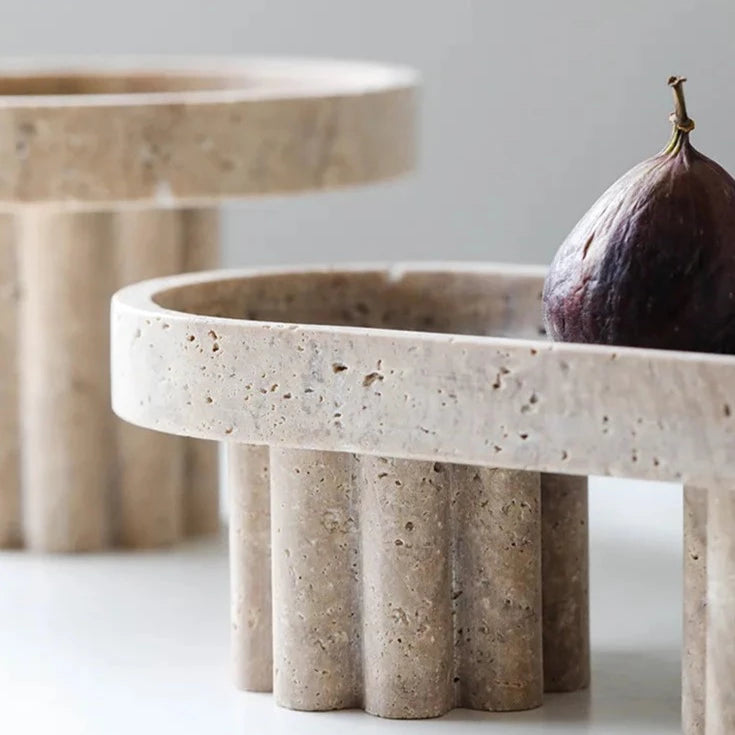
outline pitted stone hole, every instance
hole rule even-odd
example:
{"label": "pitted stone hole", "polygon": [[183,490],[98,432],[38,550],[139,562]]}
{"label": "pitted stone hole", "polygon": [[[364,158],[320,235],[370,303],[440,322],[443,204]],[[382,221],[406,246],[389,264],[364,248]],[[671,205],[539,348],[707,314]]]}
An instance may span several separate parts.
{"label": "pitted stone hole", "polygon": [[192,342],[196,339],[195,335],[191,334],[186,337],[188,342]]}
{"label": "pitted stone hole", "polygon": [[725,403],[723,406],[723,412],[724,416],[729,418],[731,415],[731,408],[729,404]]}
{"label": "pitted stone hole", "polygon": [[371,372],[364,377],[362,385],[365,387],[369,387],[371,385],[376,381],[384,381],[384,376],[378,372]]}
{"label": "pitted stone hole", "polygon": [[343,372],[348,370],[348,366],[345,365],[341,363],[333,363],[332,365],[332,369],[335,374]]}
{"label": "pitted stone hole", "polygon": [[206,396],[205,400],[207,404],[212,404],[213,402],[213,400],[211,396]]}

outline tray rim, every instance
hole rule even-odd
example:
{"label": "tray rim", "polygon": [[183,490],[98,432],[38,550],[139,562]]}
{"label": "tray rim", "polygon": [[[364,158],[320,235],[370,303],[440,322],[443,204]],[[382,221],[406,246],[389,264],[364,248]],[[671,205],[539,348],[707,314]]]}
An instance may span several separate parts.
{"label": "tray rim", "polygon": [[[593,474],[661,480],[711,486],[735,480],[735,433],[729,425],[730,400],[735,410],[735,356],[624,347],[554,343],[542,340],[263,321],[194,315],[162,307],[154,301],[154,295],[174,288],[256,277],[316,273],[343,273],[384,272],[393,280],[407,273],[460,272],[542,278],[545,269],[540,266],[426,262],[417,264],[284,267],[223,270],[150,280],[121,289],[113,298],[113,405],[118,416],[149,428],[219,440],[393,456],[573,474]],[[451,363],[463,350],[481,364],[484,357],[502,362],[502,354],[521,359],[525,353],[542,356],[545,371],[571,367],[614,379],[618,388],[625,385],[626,372],[645,370],[665,381],[697,381],[717,389],[702,397],[703,411],[710,411],[712,418],[693,417],[688,425],[687,396],[662,394],[662,404],[654,409],[640,409],[647,424],[662,416],[665,420],[660,428],[665,438],[635,440],[654,453],[655,466],[638,462],[637,449],[626,457],[618,457],[609,448],[597,455],[594,443],[586,448],[595,456],[573,456],[573,449],[546,453],[536,440],[535,450],[516,444],[497,456],[478,448],[452,447],[450,433],[440,427],[436,447],[416,434],[415,427],[397,428],[400,438],[372,437],[361,444],[354,430],[346,437],[332,431],[321,437],[311,437],[303,427],[288,435],[257,429],[253,423],[241,432],[213,411],[213,421],[188,422],[178,408],[167,406],[160,395],[155,406],[133,406],[139,394],[121,367],[127,358],[123,343],[133,324],[142,325],[146,320],[153,325],[168,323],[167,338],[177,329],[208,329],[245,342],[265,338],[317,340],[326,350],[341,344],[351,344],[355,354],[371,342],[375,348],[396,349],[405,360],[410,347]],[[550,387],[548,395],[557,407],[544,418],[548,426],[556,426],[557,419],[570,425],[559,429],[573,442],[573,427],[584,428],[577,417],[565,414],[564,400],[577,400],[552,395],[557,387]],[[603,406],[614,406],[616,400],[635,406],[635,402],[611,395],[604,398]],[[684,444],[685,452],[667,445],[666,432]],[[520,366],[532,383],[542,375],[535,368]],[[510,413],[510,399],[497,398],[499,408]],[[373,418],[385,417],[386,408],[370,408]],[[485,395],[476,405],[493,407],[493,402]],[[644,399],[648,382],[636,388]],[[609,410],[614,422],[620,423],[623,417]],[[411,370],[420,370],[421,362],[413,362]],[[624,441],[621,445],[627,452],[632,444]],[[724,417],[717,413],[723,405],[727,411]],[[298,422],[296,413],[283,414]]]}

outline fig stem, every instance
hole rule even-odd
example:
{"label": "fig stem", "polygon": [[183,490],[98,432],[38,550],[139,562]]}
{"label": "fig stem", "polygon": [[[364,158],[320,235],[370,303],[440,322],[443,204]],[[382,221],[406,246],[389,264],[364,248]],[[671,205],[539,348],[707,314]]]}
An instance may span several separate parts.
{"label": "fig stem", "polygon": [[668,79],[668,85],[672,87],[675,105],[675,109],[670,118],[676,130],[686,133],[691,132],[695,127],[694,121],[688,117],[683,88],[683,83],[687,80],[684,77],[672,76]]}

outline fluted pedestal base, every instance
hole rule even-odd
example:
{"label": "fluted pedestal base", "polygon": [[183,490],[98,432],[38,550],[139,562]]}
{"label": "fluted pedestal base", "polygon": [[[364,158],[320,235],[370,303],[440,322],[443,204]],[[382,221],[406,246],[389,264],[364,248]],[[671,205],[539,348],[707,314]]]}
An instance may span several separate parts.
{"label": "fluted pedestal base", "polygon": [[218,526],[217,445],[174,437],[133,427],[115,419],[110,408],[109,367],[109,301],[113,292],[124,284],[151,277],[216,266],[218,249],[218,213],[210,210],[134,210],[109,213],[73,213],[31,208],[0,220],[0,500],[0,547],[24,545],[34,550],[56,552],[94,550],[111,546],[146,547],[170,544],[189,534],[213,532]]}
{"label": "fluted pedestal base", "polygon": [[360,707],[383,718],[432,718],[458,706],[490,711],[525,710],[541,705],[544,691],[569,691],[589,685],[589,655],[586,479],[574,477],[317,451],[228,445],[230,467],[233,646],[237,685],[247,690],[273,690],[278,704],[303,711]]}

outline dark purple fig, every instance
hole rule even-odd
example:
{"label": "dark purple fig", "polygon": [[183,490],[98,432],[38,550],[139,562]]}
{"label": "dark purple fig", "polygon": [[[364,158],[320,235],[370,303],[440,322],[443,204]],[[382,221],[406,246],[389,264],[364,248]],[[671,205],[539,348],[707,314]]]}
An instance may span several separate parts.
{"label": "dark purple fig", "polygon": [[556,254],[543,287],[544,316],[548,333],[555,340],[725,353],[735,353],[735,181],[722,167],[693,148],[689,139],[695,123],[687,116],[682,86],[685,79],[672,76],[668,82],[674,91],[675,111],[671,116],[674,128],[672,139],[662,152],[636,166],[614,183],[581,219]]}

